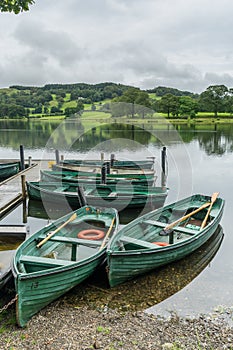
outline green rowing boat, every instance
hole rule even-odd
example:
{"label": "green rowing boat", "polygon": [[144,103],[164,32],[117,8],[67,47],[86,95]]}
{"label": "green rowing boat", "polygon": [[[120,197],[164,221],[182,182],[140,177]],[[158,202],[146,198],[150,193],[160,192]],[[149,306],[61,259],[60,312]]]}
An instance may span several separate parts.
{"label": "green rowing boat", "polygon": [[[29,199],[41,200],[47,202],[58,203],[65,206],[68,203],[74,209],[83,205],[85,200],[88,205],[110,207],[116,208],[120,211],[129,208],[141,208],[147,205],[153,206],[154,204],[157,208],[160,202],[164,203],[166,197],[168,193],[168,189],[164,187],[131,186],[111,185],[90,185],[82,184],[81,187],[71,183],[61,184],[57,182],[49,183],[51,182],[27,182],[27,190]],[[80,192],[82,188],[83,198]]]}
{"label": "green rowing boat", "polygon": [[114,159],[109,161],[105,160],[91,160],[85,159],[81,160],[81,159],[77,160],[73,159],[75,160],[64,160],[60,163],[64,165],[67,164],[67,165],[84,166],[95,166],[100,167],[104,165],[105,163],[110,162],[112,168],[118,168],[139,169],[152,169],[154,166],[154,161],[152,160],[134,160],[136,161],[130,160],[118,160]]}
{"label": "green rowing boat", "polygon": [[2,181],[18,173],[20,169],[20,163],[18,162],[12,162],[8,163],[0,163],[0,181]]}
{"label": "green rowing boat", "polygon": [[68,214],[30,236],[17,250],[13,259],[12,270],[14,278],[17,297],[16,306],[16,314],[18,326],[24,327],[29,319],[41,309],[92,275],[105,259],[105,253],[107,240],[116,232],[118,225],[118,216],[117,211],[111,208],[97,208],[86,206],[74,212]]}
{"label": "green rowing boat", "polygon": [[[82,184],[100,184],[102,183],[100,174],[91,173],[87,175],[80,175],[79,172],[65,171],[53,171],[41,170],[40,175],[41,181],[59,181],[63,183],[67,182],[71,183]],[[120,185],[125,185],[127,186],[131,184],[137,186],[137,185],[144,186],[152,186],[155,181],[155,177],[152,175],[145,175],[129,176],[113,174],[106,174],[106,184],[115,184],[120,183]]]}
{"label": "green rowing boat", "polygon": [[[72,171],[79,172],[79,176],[80,175],[88,176],[91,173],[97,174],[101,174],[102,170],[102,166],[81,166],[73,164],[63,163],[59,163],[61,164],[54,164],[52,167],[53,170],[58,171]],[[133,169],[135,168],[114,168],[110,167],[110,172],[108,172],[112,175],[122,175],[125,177],[131,176],[135,177],[135,175],[154,175],[156,172],[152,169],[143,169],[139,168]]]}
{"label": "green rowing boat", "polygon": [[107,248],[107,267],[109,283],[112,287],[161,266],[178,260],[192,253],[207,241],[215,232],[222,216],[224,205],[224,200],[220,198],[215,194],[211,197],[199,194],[197,194],[143,215],[122,228],[110,241]]}

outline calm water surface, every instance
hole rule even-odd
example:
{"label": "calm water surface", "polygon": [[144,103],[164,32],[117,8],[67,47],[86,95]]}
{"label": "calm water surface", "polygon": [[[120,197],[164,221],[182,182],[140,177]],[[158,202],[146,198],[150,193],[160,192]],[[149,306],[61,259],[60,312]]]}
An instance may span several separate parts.
{"label": "calm water surface", "polygon": [[[54,152],[58,148],[65,158],[100,158],[100,152],[104,152],[108,159],[113,152],[119,159],[144,159],[150,156],[156,156],[155,165],[158,176],[157,185],[160,185],[161,157],[162,146],[167,146],[167,185],[170,189],[165,204],[195,193],[211,194],[215,192],[220,192],[220,196],[226,200],[225,210],[221,223],[224,239],[217,238],[191,257],[142,277],[130,283],[117,287],[113,293],[118,293],[118,302],[124,304],[128,302],[125,291],[131,299],[144,307],[149,307],[148,312],[163,314],[170,310],[176,311],[179,315],[192,315],[209,312],[220,306],[232,307],[233,270],[232,255],[233,238],[232,229],[233,197],[232,181],[233,177],[233,124],[225,125],[172,125],[168,123],[162,126],[155,123],[148,123],[136,127],[128,124],[106,124],[98,125],[94,128],[90,128],[90,124],[77,121],[55,122],[15,122],[0,122],[0,158],[19,158],[19,145],[23,144],[25,148],[25,158],[31,156],[35,159],[55,159]],[[32,206],[33,215],[26,219],[32,233],[49,221],[38,217],[41,213],[40,209]],[[4,218],[2,222],[21,223],[23,215],[22,208],[20,207]],[[144,291],[140,298],[135,297],[139,284]]]}

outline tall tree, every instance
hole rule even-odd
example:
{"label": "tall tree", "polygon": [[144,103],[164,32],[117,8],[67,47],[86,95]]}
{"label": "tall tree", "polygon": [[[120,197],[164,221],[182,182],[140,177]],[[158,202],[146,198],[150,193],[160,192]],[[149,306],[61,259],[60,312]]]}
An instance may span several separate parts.
{"label": "tall tree", "polygon": [[119,102],[124,102],[128,104],[128,110],[129,110],[127,114],[131,114],[132,118],[134,118],[135,114],[140,113],[142,113],[144,118],[145,113],[146,113],[145,109],[141,110],[143,109],[138,106],[149,107],[147,108],[151,107],[151,103],[150,101],[149,94],[148,93],[137,88],[132,87],[132,88],[127,89],[119,98],[114,99],[114,101]]}
{"label": "tall tree", "polygon": [[214,111],[215,117],[217,117],[219,111],[224,109],[224,107],[228,94],[228,88],[224,85],[210,85],[200,96],[200,102],[204,108]]}
{"label": "tall tree", "polygon": [[198,109],[197,100],[192,98],[188,96],[183,96],[179,98],[179,114],[182,116],[189,116],[196,113]]}
{"label": "tall tree", "polygon": [[167,113],[168,119],[170,115],[170,114],[177,115],[178,115],[179,103],[179,99],[178,97],[171,94],[167,94],[163,96],[159,102],[159,110],[162,112]]}
{"label": "tall tree", "polygon": [[34,2],[34,0],[0,0],[0,11],[3,12],[13,12],[16,14],[17,14],[22,11],[28,11],[29,9],[29,5],[32,5]]}

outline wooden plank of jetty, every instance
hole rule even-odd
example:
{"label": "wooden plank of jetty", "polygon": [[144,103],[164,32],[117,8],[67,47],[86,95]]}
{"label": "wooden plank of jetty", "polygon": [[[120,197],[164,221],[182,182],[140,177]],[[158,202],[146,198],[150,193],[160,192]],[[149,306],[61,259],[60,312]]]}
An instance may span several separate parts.
{"label": "wooden plank of jetty", "polygon": [[0,217],[4,216],[5,214],[22,201],[23,197],[22,196],[22,183],[21,176],[25,174],[26,181],[38,181],[40,177],[40,170],[48,169],[50,160],[37,160],[33,161],[31,166],[22,171],[10,178],[0,182]]}

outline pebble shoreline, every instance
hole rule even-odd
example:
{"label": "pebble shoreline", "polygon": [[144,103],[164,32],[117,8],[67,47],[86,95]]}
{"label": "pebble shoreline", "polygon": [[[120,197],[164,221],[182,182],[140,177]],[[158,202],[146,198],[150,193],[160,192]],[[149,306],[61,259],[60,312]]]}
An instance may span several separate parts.
{"label": "pebble shoreline", "polygon": [[230,316],[232,321],[232,310],[228,311],[226,310],[218,315],[212,316],[207,315],[192,319],[181,318],[173,315],[168,319],[149,314],[143,311],[126,312],[105,308],[94,309],[88,306],[77,306],[69,305],[61,299],[42,310],[30,320],[25,328],[19,328],[14,325],[7,326],[5,330],[1,332],[0,341],[0,350],[90,350],[94,349],[107,350],[176,350],[182,349],[193,350],[233,350],[233,330],[229,324],[225,322],[224,315]]}

